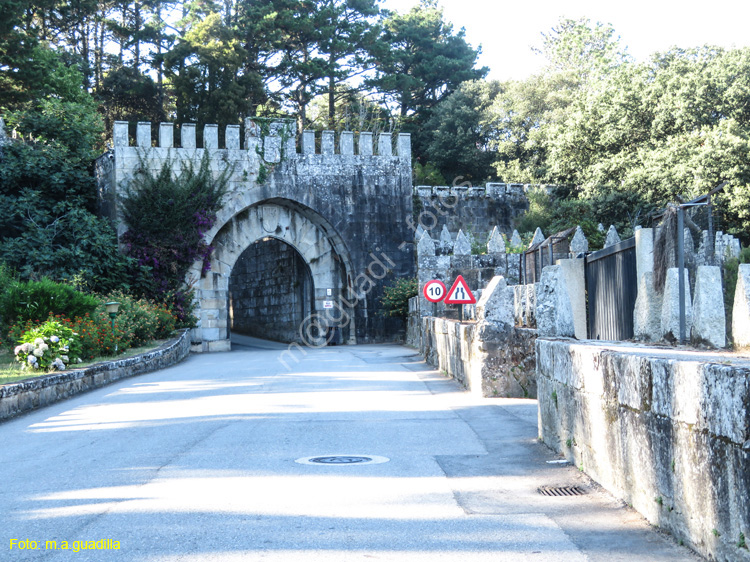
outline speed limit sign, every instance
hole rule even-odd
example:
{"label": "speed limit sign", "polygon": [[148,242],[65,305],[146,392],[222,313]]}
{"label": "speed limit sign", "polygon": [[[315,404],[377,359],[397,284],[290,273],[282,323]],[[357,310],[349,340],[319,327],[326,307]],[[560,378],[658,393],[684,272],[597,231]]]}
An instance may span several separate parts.
{"label": "speed limit sign", "polygon": [[423,288],[423,294],[428,301],[435,303],[442,301],[445,298],[447,291],[446,285],[442,281],[434,279],[426,283]]}

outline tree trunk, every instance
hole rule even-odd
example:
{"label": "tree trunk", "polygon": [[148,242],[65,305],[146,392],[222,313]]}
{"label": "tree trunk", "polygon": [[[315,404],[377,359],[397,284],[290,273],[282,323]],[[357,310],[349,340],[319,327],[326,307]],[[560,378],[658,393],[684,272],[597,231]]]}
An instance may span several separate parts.
{"label": "tree trunk", "polygon": [[329,81],[328,104],[328,121],[330,130],[335,130],[335,85],[334,66],[335,60],[333,54],[329,54]]}

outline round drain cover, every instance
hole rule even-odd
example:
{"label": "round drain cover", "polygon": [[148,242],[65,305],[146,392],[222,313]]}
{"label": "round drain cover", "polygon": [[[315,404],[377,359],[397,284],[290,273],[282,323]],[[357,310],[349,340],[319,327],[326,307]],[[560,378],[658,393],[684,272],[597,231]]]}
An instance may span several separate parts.
{"label": "round drain cover", "polygon": [[390,461],[385,457],[370,455],[357,455],[347,454],[345,455],[325,455],[302,458],[295,461],[300,464],[331,465],[338,465],[336,466],[347,465],[380,464]]}

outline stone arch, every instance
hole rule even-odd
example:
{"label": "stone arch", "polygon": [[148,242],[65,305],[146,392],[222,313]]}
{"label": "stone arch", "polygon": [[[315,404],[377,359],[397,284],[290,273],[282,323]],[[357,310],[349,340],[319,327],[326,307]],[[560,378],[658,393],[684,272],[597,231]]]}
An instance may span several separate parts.
{"label": "stone arch", "polygon": [[[345,343],[356,344],[354,312],[348,304],[353,271],[350,257],[344,242],[331,225],[316,212],[294,201],[283,199],[268,199],[252,205],[238,212],[217,229],[210,243],[214,249],[210,263],[212,268],[201,280],[196,291],[199,325],[193,332],[193,341],[201,341],[204,351],[228,350],[230,346],[228,324],[228,291],[231,272],[243,252],[252,244],[266,238],[275,238],[293,247],[309,267],[314,289],[314,311],[326,324],[343,328],[348,335]],[[201,275],[199,263],[191,271],[189,278],[198,279]],[[336,302],[334,310],[325,308],[326,301]]]}

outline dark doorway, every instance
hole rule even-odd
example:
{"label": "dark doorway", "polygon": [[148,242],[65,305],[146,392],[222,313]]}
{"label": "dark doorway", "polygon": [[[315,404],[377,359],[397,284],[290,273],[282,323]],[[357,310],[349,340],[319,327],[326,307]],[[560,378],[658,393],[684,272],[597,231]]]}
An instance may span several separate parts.
{"label": "dark doorway", "polygon": [[241,255],[232,271],[229,283],[229,313],[230,329],[234,332],[255,337],[289,343],[300,340],[300,328],[313,310],[314,288],[309,266],[298,252],[290,245],[278,239],[268,237],[253,243]]}

